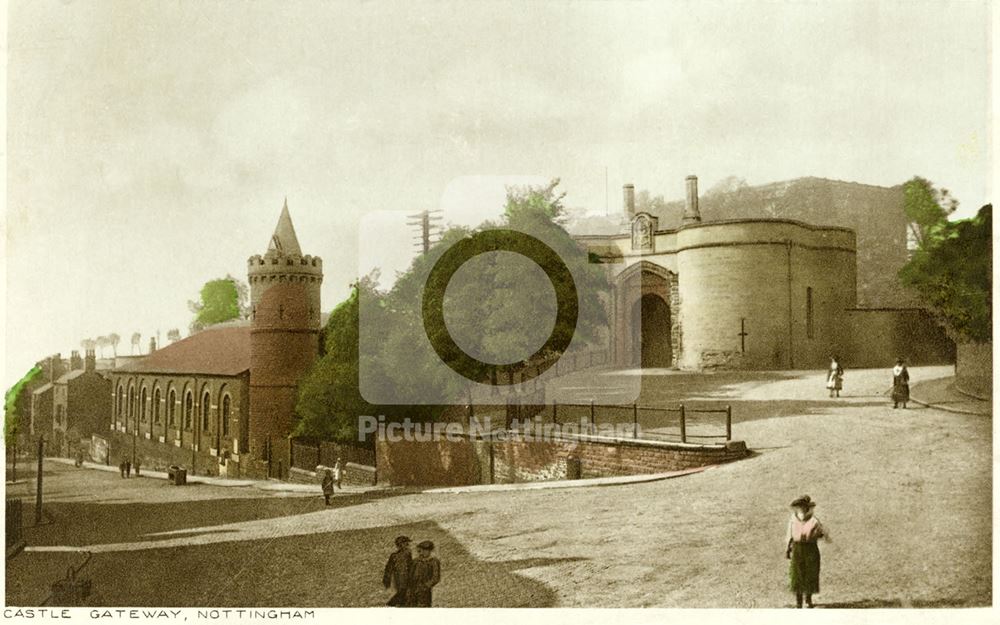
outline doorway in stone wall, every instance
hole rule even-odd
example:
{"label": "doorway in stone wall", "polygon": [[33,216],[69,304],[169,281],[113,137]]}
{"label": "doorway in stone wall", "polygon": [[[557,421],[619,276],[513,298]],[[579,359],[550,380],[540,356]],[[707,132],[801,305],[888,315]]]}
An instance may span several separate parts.
{"label": "doorway in stone wall", "polygon": [[647,293],[634,303],[631,313],[632,365],[644,368],[668,368],[672,366],[671,321],[669,305],[657,294]]}

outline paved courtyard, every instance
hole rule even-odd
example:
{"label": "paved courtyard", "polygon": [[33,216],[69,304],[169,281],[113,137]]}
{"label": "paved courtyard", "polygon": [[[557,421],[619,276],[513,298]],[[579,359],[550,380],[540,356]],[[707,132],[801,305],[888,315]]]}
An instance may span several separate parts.
{"label": "paved courtyard", "polygon": [[[991,604],[991,516],[992,422],[989,416],[957,414],[912,405],[908,410],[893,410],[884,393],[889,383],[887,371],[848,370],[841,399],[826,398],[821,372],[698,375],[646,372],[641,400],[644,405],[715,401],[733,405],[734,435],[758,453],[749,459],[675,479],[626,485],[517,492],[421,493],[400,490],[339,495],[328,509],[318,496],[201,484],[180,489],[149,478],[123,480],[110,473],[46,464],[47,509],[53,522],[25,531],[29,549],[7,563],[7,604],[39,604],[69,564],[90,560],[81,574],[94,580],[94,605],[231,606],[372,606],[388,599],[380,584],[383,563],[397,534],[435,541],[442,563],[442,581],[433,598],[440,606],[773,607],[790,606],[783,546],[788,501],[806,492],[818,502],[817,514],[830,529],[833,542],[822,544],[823,568],[819,607],[911,607],[986,606]],[[911,369],[915,381],[950,376],[950,366]],[[610,389],[630,371],[597,376]],[[8,494],[22,494],[27,486],[8,487]]]}

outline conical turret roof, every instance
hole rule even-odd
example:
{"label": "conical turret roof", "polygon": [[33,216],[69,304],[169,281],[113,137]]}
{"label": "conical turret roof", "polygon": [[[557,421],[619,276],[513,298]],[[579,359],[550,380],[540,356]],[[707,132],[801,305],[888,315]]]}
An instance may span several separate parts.
{"label": "conical turret roof", "polygon": [[302,255],[301,250],[289,212],[286,198],[277,224],[268,246],[268,253],[275,252],[286,254]]}

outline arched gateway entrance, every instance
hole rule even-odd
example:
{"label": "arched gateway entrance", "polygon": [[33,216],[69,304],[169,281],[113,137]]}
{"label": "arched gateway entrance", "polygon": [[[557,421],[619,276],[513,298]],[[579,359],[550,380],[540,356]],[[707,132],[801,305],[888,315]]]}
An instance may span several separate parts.
{"label": "arched gateway entrance", "polygon": [[677,317],[676,286],[676,275],[661,267],[646,260],[627,268],[616,280],[615,291],[615,355],[617,364],[621,366],[650,368],[671,367],[675,365],[679,349],[679,333],[675,331],[674,323]]}
{"label": "arched gateway entrance", "polygon": [[670,312],[668,304],[658,295],[650,293],[644,295],[633,304],[631,320],[631,338],[633,342],[632,351],[633,365],[645,368],[654,367],[672,367],[672,358]]}

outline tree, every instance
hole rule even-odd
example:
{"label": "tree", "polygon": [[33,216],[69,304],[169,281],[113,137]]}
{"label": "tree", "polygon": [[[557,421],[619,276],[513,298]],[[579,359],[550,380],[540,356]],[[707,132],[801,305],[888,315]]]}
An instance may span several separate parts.
{"label": "tree", "polygon": [[704,193],[705,196],[721,195],[734,192],[749,187],[747,181],[743,178],[735,176],[727,176],[709,188]]}
{"label": "tree", "polygon": [[95,340],[91,338],[87,338],[82,340],[80,344],[85,353],[96,348],[97,344]]}
{"label": "tree", "polygon": [[180,340],[181,336],[180,330],[176,328],[167,331],[166,337],[168,341],[172,343]]}
{"label": "tree", "polygon": [[110,344],[108,336],[101,336],[97,337],[96,341],[96,345],[100,352],[101,358],[105,357],[104,349]]}
{"label": "tree", "polygon": [[30,420],[31,391],[41,378],[42,368],[37,365],[31,369],[5,393],[5,410],[4,429],[5,445],[10,446],[16,443],[19,435],[23,433],[21,426]]}
{"label": "tree", "polygon": [[131,353],[134,354],[137,352],[141,353],[141,333],[135,331],[131,336]]}
{"label": "tree", "polygon": [[293,435],[309,438],[345,442],[358,441],[358,416],[366,414],[375,414],[361,396],[359,389],[359,289],[372,289],[369,281],[362,280],[353,285],[350,297],[337,306],[331,314],[324,329],[325,353],[312,368],[299,386],[296,413],[299,417]]}
{"label": "tree", "polygon": [[117,357],[117,346],[120,341],[120,336],[116,333],[112,333],[107,336],[108,343],[112,348],[114,357]]}
{"label": "tree", "polygon": [[654,214],[661,214],[665,211],[667,204],[662,195],[652,195],[650,191],[646,190],[639,190],[635,197],[635,207],[636,213],[643,212]]}
{"label": "tree", "polygon": [[[991,204],[982,207],[974,218],[933,224],[926,230],[920,246],[899,273],[903,284],[916,290],[941,320],[961,339],[983,342],[991,340],[992,283]],[[927,213],[934,213],[933,207],[925,206]]]}
{"label": "tree", "polygon": [[908,229],[908,246],[912,254],[916,250],[933,244],[939,229],[948,224],[948,216],[958,208],[958,201],[952,197],[947,189],[936,189],[930,181],[919,176],[915,177],[903,184],[904,210],[909,220]]}
{"label": "tree", "polygon": [[248,314],[249,289],[247,285],[227,274],[225,278],[208,281],[202,288],[200,292],[200,302],[188,301],[188,307],[195,315],[195,319],[191,322],[190,331],[195,332],[212,325],[235,319],[246,318]]}
{"label": "tree", "polygon": [[[580,314],[577,326],[545,328],[547,333],[591,339],[598,336],[605,311],[595,287],[607,282],[602,266],[590,263],[586,253],[560,225],[563,216],[562,193],[557,191],[558,179],[541,188],[509,188],[504,215],[497,223],[485,223],[478,230],[456,227],[447,229],[427,253],[418,256],[387,293],[377,290],[377,274],[364,278],[354,285],[351,296],[333,311],[324,329],[325,351],[299,387],[296,435],[345,441],[356,440],[358,415],[384,415],[390,420],[407,417],[414,421],[436,421],[448,405],[368,405],[360,391],[360,374],[364,370],[366,384],[378,384],[377,395],[389,398],[463,396],[468,382],[446,369],[423,335],[448,331],[456,337],[464,333],[481,338],[482,361],[510,362],[499,357],[506,353],[532,353],[532,346],[518,333],[505,331],[518,323],[544,315],[544,307],[535,290],[518,288],[525,279],[523,272],[502,262],[485,262],[474,275],[452,291],[453,279],[444,296],[468,305],[444,327],[426,327],[421,311],[428,275],[445,250],[477,231],[516,229],[546,242],[570,268],[579,293]],[[469,373],[472,378],[487,381],[492,368],[485,365]],[[365,320],[364,338],[359,322]],[[567,285],[555,285],[551,288],[564,289]]]}

